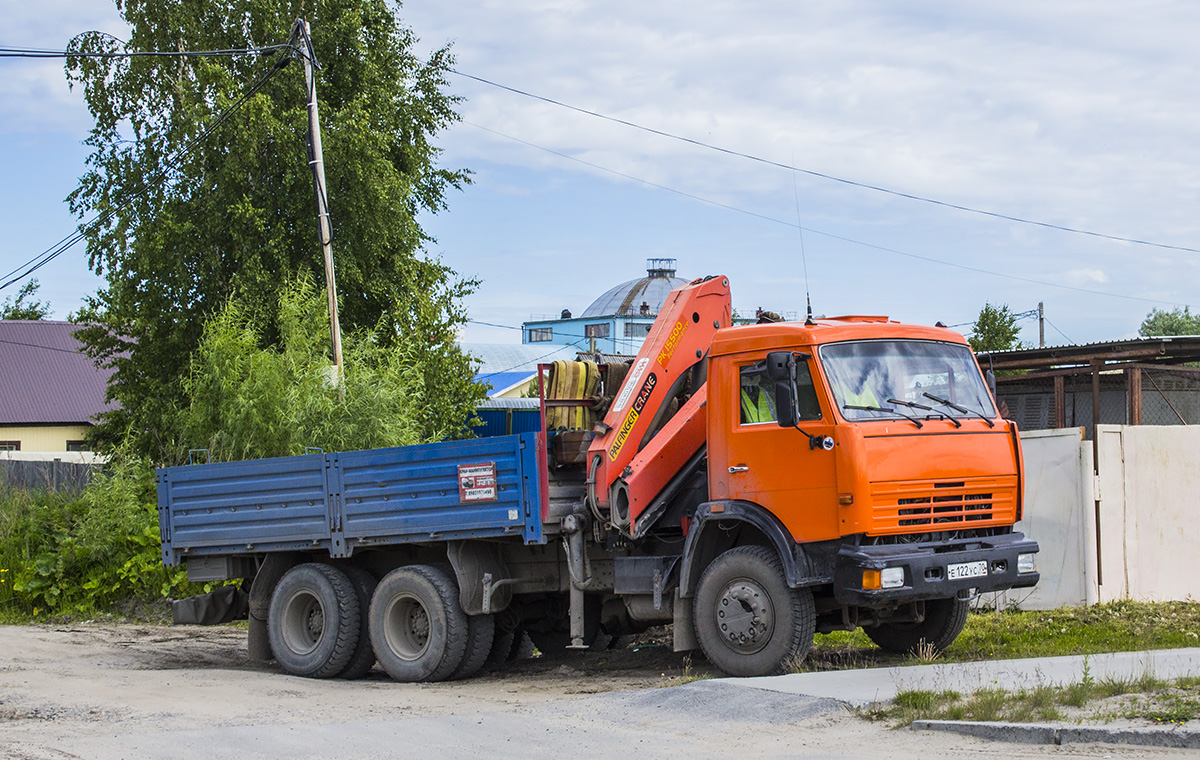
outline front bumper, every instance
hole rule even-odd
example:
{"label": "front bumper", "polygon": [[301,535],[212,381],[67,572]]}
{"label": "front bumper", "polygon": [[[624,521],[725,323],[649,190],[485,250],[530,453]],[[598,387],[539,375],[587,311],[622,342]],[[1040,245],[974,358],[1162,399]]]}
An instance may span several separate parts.
{"label": "front bumper", "polygon": [[[846,545],[838,552],[835,568],[834,598],[841,604],[881,609],[894,603],[963,596],[1035,585],[1040,577],[1039,572],[1018,573],[1018,555],[1039,552],[1038,544],[1018,532],[993,537],[931,543],[862,546]],[[863,571],[904,568],[904,583],[900,587],[880,589],[863,589]],[[947,567],[981,561],[988,563],[986,576],[950,579]]]}

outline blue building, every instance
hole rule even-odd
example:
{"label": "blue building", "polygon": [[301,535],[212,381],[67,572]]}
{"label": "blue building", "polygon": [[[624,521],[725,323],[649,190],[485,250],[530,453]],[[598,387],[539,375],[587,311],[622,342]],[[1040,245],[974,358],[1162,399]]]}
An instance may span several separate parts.
{"label": "blue building", "polygon": [[559,319],[532,320],[523,323],[523,344],[544,344],[548,349],[556,344],[572,346],[581,351],[633,355],[638,352],[668,294],[689,281],[675,276],[676,259],[666,258],[647,259],[647,276],[616,285],[599,297],[576,318],[565,308]]}

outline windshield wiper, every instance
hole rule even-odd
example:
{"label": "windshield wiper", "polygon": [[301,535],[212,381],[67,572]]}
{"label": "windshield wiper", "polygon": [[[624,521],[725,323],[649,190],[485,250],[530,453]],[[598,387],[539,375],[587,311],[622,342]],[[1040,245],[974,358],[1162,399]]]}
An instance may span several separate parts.
{"label": "windshield wiper", "polygon": [[947,419],[953,423],[957,429],[962,426],[960,422],[952,416],[939,412],[928,406],[921,404],[904,400],[896,399],[887,399],[887,403],[895,404],[911,408],[928,411],[936,415],[940,418]]}
{"label": "windshield wiper", "polygon": [[919,419],[899,411],[895,409],[891,409],[877,406],[855,405],[846,404],[841,408],[851,410],[874,411],[895,414],[904,418],[912,422],[920,429],[924,426]]}
{"label": "windshield wiper", "polygon": [[923,396],[942,404],[962,413],[972,415],[981,419],[992,429],[995,425],[994,421],[982,413],[959,405],[946,399],[942,398],[926,392]]}

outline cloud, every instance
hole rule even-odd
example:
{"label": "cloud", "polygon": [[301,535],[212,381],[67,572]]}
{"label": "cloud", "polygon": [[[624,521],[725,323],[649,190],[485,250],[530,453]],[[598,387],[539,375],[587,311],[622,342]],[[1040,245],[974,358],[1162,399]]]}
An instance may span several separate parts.
{"label": "cloud", "polygon": [[[8,58],[0,61],[0,134],[49,132],[83,136],[93,123],[83,102],[82,91],[68,88],[61,59]],[[120,35],[128,30],[113,5],[95,0],[45,0],[35,3],[16,3],[5,9],[3,38],[7,46],[63,50],[71,38],[80,32],[97,29]]]}

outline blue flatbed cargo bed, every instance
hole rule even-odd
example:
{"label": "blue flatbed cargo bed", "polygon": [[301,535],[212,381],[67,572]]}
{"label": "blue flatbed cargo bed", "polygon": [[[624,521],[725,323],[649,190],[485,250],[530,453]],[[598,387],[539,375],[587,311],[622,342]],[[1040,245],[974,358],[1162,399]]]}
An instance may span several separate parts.
{"label": "blue flatbed cargo bed", "polygon": [[331,557],[349,557],[358,549],[383,545],[478,538],[519,537],[527,544],[545,543],[542,516],[546,498],[541,433],[521,434],[393,448],[161,468],[156,473],[163,563],[174,567],[189,557],[245,555],[279,551],[327,551]]}

